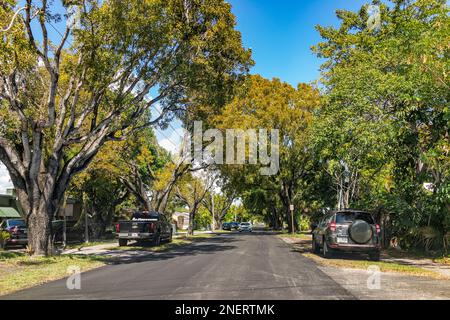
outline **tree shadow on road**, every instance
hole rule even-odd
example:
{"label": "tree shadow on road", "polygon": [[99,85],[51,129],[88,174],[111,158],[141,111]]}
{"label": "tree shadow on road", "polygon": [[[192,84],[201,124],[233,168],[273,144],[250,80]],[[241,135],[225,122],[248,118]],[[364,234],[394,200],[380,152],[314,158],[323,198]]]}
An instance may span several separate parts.
{"label": "tree shadow on road", "polygon": [[213,254],[219,252],[231,250],[237,247],[235,243],[241,241],[240,239],[225,237],[215,237],[211,238],[206,238],[194,239],[192,243],[176,246],[171,246],[160,251],[147,251],[144,249],[152,246],[149,244],[143,245],[141,250],[110,251],[99,254],[101,256],[107,257],[113,254],[114,256],[107,260],[107,264],[121,264],[136,263],[152,261],[167,260],[183,256],[187,256],[209,254]]}

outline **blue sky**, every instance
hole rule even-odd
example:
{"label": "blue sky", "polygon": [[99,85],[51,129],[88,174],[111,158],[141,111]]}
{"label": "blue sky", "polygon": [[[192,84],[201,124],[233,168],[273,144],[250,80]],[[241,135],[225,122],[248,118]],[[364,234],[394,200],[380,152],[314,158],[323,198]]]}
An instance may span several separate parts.
{"label": "blue sky", "polygon": [[[300,82],[311,82],[318,79],[321,61],[311,53],[310,47],[320,41],[320,37],[315,29],[315,25],[338,25],[338,21],[334,14],[337,9],[357,10],[370,0],[313,0],[309,1],[303,0],[229,0],[232,6],[232,12],[237,16],[237,28],[242,34],[244,46],[252,49],[256,64],[250,73],[257,73],[267,78],[277,77],[295,86]],[[161,132],[159,128],[156,132],[159,143],[168,150],[174,151],[181,141],[182,131],[179,122],[175,121],[167,130]],[[4,167],[0,166],[0,192],[4,191],[5,186],[10,186],[9,178]],[[59,39],[59,35],[54,30],[49,29],[50,38]],[[59,30],[64,30],[64,21],[57,25]]]}
{"label": "blue sky", "polygon": [[[231,0],[232,10],[237,19],[237,29],[241,32],[244,46],[252,49],[255,65],[251,72],[269,78],[277,77],[295,86],[301,82],[309,83],[318,79],[320,75],[319,69],[322,62],[310,50],[311,45],[316,44],[322,40],[315,28],[317,24],[327,26],[332,25],[337,26],[339,22],[335,14],[336,9],[344,9],[356,11],[364,4],[369,2],[369,0],[283,0]],[[172,126],[174,129],[170,128],[162,133],[158,129],[156,133],[161,145],[167,149],[173,152],[181,139],[182,131],[180,127],[180,123],[175,121]]]}
{"label": "blue sky", "polygon": [[231,0],[232,12],[237,16],[237,28],[242,34],[244,46],[252,48],[256,64],[251,73],[258,73],[267,78],[277,77],[295,86],[300,82],[312,82],[318,78],[321,61],[313,55],[310,49],[311,45],[320,42],[320,36],[315,29],[315,25],[338,25],[338,20],[334,14],[337,9],[357,10],[369,0],[309,0]]}

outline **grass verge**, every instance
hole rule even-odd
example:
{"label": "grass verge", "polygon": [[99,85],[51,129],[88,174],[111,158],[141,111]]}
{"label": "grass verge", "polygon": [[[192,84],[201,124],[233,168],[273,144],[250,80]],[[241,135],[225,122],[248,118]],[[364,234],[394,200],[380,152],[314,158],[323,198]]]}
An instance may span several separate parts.
{"label": "grass verge", "polygon": [[313,260],[321,265],[337,267],[343,268],[356,269],[367,270],[371,266],[375,266],[379,267],[381,272],[390,272],[399,273],[416,276],[429,277],[437,279],[447,279],[439,273],[426,269],[414,266],[407,265],[391,262],[360,260],[340,259],[338,258],[326,259],[312,253],[304,253],[303,255]]}
{"label": "grass verge", "polygon": [[446,256],[434,259],[433,261],[437,263],[448,265],[450,265],[450,255]]}
{"label": "grass verge", "polygon": [[79,267],[82,272],[103,266],[107,263],[107,258],[98,256],[88,255],[84,256],[80,255],[67,255],[48,257],[31,257],[22,253],[12,252],[0,252],[0,296],[55,280],[68,276],[68,267],[75,266]]}
{"label": "grass verge", "polygon": [[371,261],[366,259],[366,257],[362,258],[343,255],[341,259],[339,255],[330,259],[326,259],[318,255],[311,252],[311,236],[306,239],[296,237],[292,237],[288,235],[278,235],[286,241],[288,237],[292,242],[288,241],[295,251],[300,253],[304,256],[315,261],[317,263],[321,265],[343,268],[366,270],[370,266],[378,266],[381,272],[390,272],[399,273],[416,276],[423,276],[438,279],[448,279],[437,272],[416,266],[409,265],[388,261]]}
{"label": "grass verge", "polygon": [[[47,282],[60,279],[68,276],[68,267],[75,266],[79,267],[82,272],[104,266],[113,259],[112,257],[95,255],[73,255],[67,254],[58,256],[46,257],[31,257],[21,252],[0,251],[0,296],[24,289],[39,285]],[[171,243],[164,243],[157,247],[149,246],[138,246],[116,247],[106,248],[110,250],[143,251],[158,252],[185,245],[208,238],[216,236],[216,234],[209,233],[207,234],[198,234],[191,236],[182,236],[174,238]],[[94,246],[111,242],[92,242],[88,246]],[[71,248],[76,248],[80,246],[87,246],[83,245],[75,245]]]}

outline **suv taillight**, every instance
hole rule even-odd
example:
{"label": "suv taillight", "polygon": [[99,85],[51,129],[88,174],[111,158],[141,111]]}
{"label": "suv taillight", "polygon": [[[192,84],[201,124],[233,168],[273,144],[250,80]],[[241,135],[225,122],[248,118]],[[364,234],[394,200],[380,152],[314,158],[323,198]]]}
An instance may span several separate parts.
{"label": "suv taillight", "polygon": [[376,224],[376,230],[377,234],[380,234],[381,230],[380,225],[378,224]]}
{"label": "suv taillight", "polygon": [[336,232],[336,223],[334,222],[330,222],[328,226],[329,226],[331,232]]}
{"label": "suv taillight", "polygon": [[148,225],[148,229],[150,233],[154,233],[156,225],[153,223],[149,223]]}
{"label": "suv taillight", "polygon": [[115,225],[116,233],[119,233],[120,231],[120,224],[118,223]]}

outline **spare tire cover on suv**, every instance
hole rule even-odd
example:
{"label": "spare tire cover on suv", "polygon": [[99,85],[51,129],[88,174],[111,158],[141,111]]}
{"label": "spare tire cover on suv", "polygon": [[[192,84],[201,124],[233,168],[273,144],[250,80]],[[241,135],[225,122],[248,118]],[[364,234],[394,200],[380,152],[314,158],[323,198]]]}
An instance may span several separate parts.
{"label": "spare tire cover on suv", "polygon": [[357,243],[360,244],[364,244],[368,242],[372,237],[373,235],[373,231],[371,226],[366,221],[362,220],[355,220],[352,224],[349,230],[349,234],[352,240]]}

